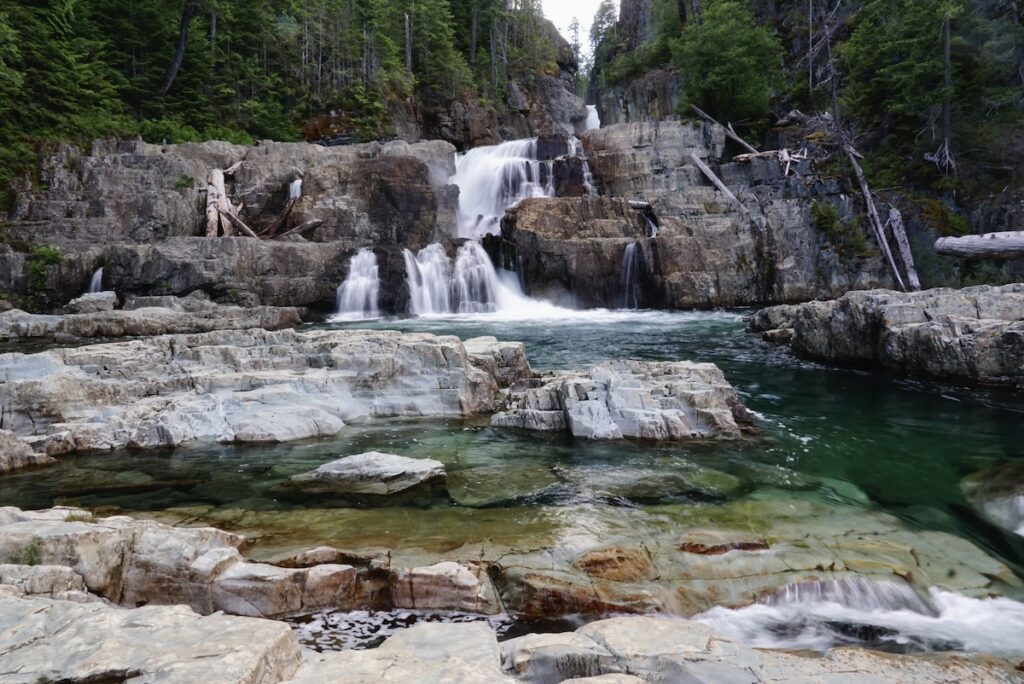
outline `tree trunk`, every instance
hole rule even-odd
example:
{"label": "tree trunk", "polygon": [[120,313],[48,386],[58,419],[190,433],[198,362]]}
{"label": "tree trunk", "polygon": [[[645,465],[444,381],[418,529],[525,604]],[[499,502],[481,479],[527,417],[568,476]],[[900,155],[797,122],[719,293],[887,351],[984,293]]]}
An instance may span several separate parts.
{"label": "tree trunk", "polygon": [[470,45],[469,62],[471,67],[475,63],[476,57],[478,37],[478,29],[479,9],[475,3],[474,3],[471,9],[471,36]]}
{"label": "tree trunk", "polygon": [[166,95],[173,83],[182,65],[185,52],[189,25],[195,14],[196,8],[194,4],[191,0],[186,0],[182,13],[179,30],[179,37],[174,58],[166,73],[164,80],[159,92],[161,96]]}
{"label": "tree trunk", "polygon": [[901,276],[885,236],[884,229],[881,222],[869,188],[860,166],[856,159],[856,155],[852,147],[847,145],[845,149],[853,167],[857,181],[860,186],[866,206],[870,224],[872,225],[877,241],[890,267],[895,280],[901,290],[906,291],[907,289]]}
{"label": "tree trunk", "polygon": [[935,244],[935,249],[938,254],[958,257],[966,259],[1024,259],[1024,231],[1010,231],[960,237],[946,237],[938,239]]}
{"label": "tree trunk", "polygon": [[695,25],[701,25],[701,9],[700,0],[691,0],[691,4],[694,21]]}
{"label": "tree trunk", "polygon": [[230,206],[226,195],[224,177],[224,171],[220,169],[212,169],[208,175],[206,214],[206,237],[215,237],[219,235],[222,223],[220,217],[222,212],[230,212]]}
{"label": "tree trunk", "polygon": [[813,58],[814,31],[813,29],[814,15],[813,0],[808,0],[808,65],[809,87],[809,95],[808,93],[809,102],[813,102],[814,73]]}
{"label": "tree trunk", "polygon": [[947,16],[944,22],[944,88],[943,111],[943,125],[944,147],[943,164],[947,173],[954,165],[951,144],[952,110],[951,100],[952,96],[951,49],[951,19]]}
{"label": "tree trunk", "polygon": [[921,286],[913,256],[905,229],[901,214],[897,208],[893,206],[890,209],[890,213],[887,221],[890,226],[898,246],[907,276],[907,282],[912,290],[920,290]]}
{"label": "tree trunk", "polygon": [[411,73],[413,68],[412,61],[412,21],[410,16],[407,12],[405,15],[405,57],[406,69]]}
{"label": "tree trunk", "polygon": [[217,18],[216,12],[211,11],[209,23],[209,35],[211,54],[212,56],[215,52],[216,46]]}
{"label": "tree trunk", "polygon": [[677,0],[677,10],[680,22],[681,25],[685,26],[687,22],[687,5],[686,0]]}

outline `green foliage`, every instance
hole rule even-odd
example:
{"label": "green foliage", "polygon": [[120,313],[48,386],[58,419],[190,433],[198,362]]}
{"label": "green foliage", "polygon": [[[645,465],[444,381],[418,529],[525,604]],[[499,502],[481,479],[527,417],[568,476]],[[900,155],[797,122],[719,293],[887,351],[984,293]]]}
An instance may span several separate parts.
{"label": "green foliage", "polygon": [[812,223],[819,232],[826,236],[838,253],[845,257],[860,256],[865,255],[868,251],[867,243],[863,230],[851,222],[843,220],[835,207],[827,203],[815,201],[811,208],[811,215]]}
{"label": "green foliage", "polygon": [[32,248],[27,263],[27,267],[30,287],[35,291],[39,291],[45,288],[47,271],[48,266],[60,264],[62,257],[60,250],[56,247],[48,245],[38,245]]}
{"label": "green foliage", "polygon": [[194,182],[193,178],[187,175],[180,175],[175,181],[174,185],[175,189],[181,192],[192,189],[194,186]]}
{"label": "green foliage", "polygon": [[19,552],[11,558],[11,563],[19,565],[36,566],[40,564],[41,560],[40,547],[40,542],[39,538],[33,537],[31,541]]}
{"label": "green foliage", "polygon": [[718,0],[707,3],[701,24],[690,24],[683,29],[681,38],[672,45],[673,63],[685,73],[685,92],[688,100],[724,121],[763,120],[769,112],[772,96],[782,80],[780,43],[770,30],[757,24],[747,6],[735,0]]}
{"label": "green foliage", "polygon": [[969,220],[962,215],[952,210],[943,201],[936,199],[922,199],[920,203],[921,218],[925,224],[936,231],[942,236],[962,236],[972,233]]}

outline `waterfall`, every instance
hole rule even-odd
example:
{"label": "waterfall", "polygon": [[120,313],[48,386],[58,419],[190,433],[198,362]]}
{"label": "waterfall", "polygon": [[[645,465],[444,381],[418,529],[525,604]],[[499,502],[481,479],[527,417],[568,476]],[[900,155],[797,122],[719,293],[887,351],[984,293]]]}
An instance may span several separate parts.
{"label": "waterfall", "polygon": [[642,212],[642,215],[647,225],[648,231],[648,237],[652,238],[656,238],[658,233],[658,226],[651,216],[646,212]]}
{"label": "waterfall", "polygon": [[497,311],[503,299],[508,300],[508,286],[502,283],[490,259],[480,244],[467,240],[459,249],[453,262],[440,244],[430,244],[415,255],[409,250],[404,250],[412,313],[420,316],[456,313],[485,313]]}
{"label": "waterfall", "polygon": [[932,588],[925,599],[905,583],[848,578],[802,582],[785,587],[757,604],[737,609],[717,607],[692,618],[755,647],[822,650],[850,644],[893,651],[962,650],[996,653],[1021,653],[1021,635],[1024,631],[1024,604],[1005,598],[978,599]]}
{"label": "waterfall", "polygon": [[577,156],[581,159],[584,185],[588,195],[593,196],[597,194],[596,188],[593,181],[593,176],[581,141],[574,136],[568,139],[569,150],[569,154]]}
{"label": "waterfall", "polygon": [[622,309],[638,309],[640,305],[641,288],[639,279],[641,254],[638,243],[634,242],[626,245],[621,266],[621,283],[623,291]]}
{"label": "waterfall", "polygon": [[102,291],[103,267],[101,266],[93,273],[88,290],[88,293],[98,293]]}
{"label": "waterfall", "polygon": [[349,320],[360,319],[373,319],[379,317],[378,298],[380,285],[378,264],[376,255],[370,249],[361,249],[351,258],[348,275],[337,290],[336,309],[335,319]]}
{"label": "waterfall", "polygon": [[525,198],[553,196],[553,175],[547,167],[547,179],[543,179],[542,164],[537,158],[537,139],[528,139],[507,142],[492,146],[478,147],[456,157],[456,172],[450,181],[459,187],[458,236],[477,239],[500,230],[500,221],[506,210]]}
{"label": "waterfall", "polygon": [[585,125],[587,131],[600,128],[601,123],[600,120],[596,105],[587,105],[586,108],[588,113]]}

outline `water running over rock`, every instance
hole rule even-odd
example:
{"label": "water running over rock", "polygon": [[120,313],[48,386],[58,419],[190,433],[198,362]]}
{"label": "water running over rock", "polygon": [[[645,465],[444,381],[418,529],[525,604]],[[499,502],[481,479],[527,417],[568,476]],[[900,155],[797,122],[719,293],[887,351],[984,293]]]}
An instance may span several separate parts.
{"label": "water running over rock", "polygon": [[93,273],[88,290],[89,294],[102,292],[103,267],[101,266]]}
{"label": "water running over rock", "polygon": [[459,187],[458,236],[478,239],[488,234],[497,234],[500,229],[500,221],[506,209],[528,197],[548,197],[554,194],[553,181],[550,167],[541,170],[546,163],[537,159],[537,139],[526,139],[506,142],[498,145],[477,147],[458,157],[456,161],[456,172],[450,181]]}
{"label": "water running over rock", "polygon": [[364,248],[359,250],[351,259],[348,276],[337,291],[335,320],[375,319],[379,317],[378,299],[380,284],[377,258],[373,251]]}
{"label": "water running over rock", "polygon": [[641,255],[637,242],[626,244],[621,269],[621,281],[623,289],[623,296],[622,307],[626,309],[640,309],[641,289],[639,280]]}
{"label": "water running over rock", "polygon": [[585,125],[587,131],[600,128],[601,123],[599,114],[596,105],[587,105],[586,107],[588,114]]}

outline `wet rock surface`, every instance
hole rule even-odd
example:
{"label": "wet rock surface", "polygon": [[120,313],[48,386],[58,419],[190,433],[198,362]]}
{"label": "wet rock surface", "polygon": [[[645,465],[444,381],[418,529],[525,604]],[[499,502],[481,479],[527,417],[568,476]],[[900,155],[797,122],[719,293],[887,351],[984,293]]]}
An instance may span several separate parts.
{"label": "wet rock surface", "polygon": [[562,372],[541,377],[541,386],[512,392],[509,409],[493,416],[492,425],[544,431],[568,430],[573,436],[590,439],[619,439],[626,437],[656,440],[677,440],[739,437],[752,427],[752,420],[719,369],[712,364],[623,361],[598,364],[585,373]]}
{"label": "wet rock surface", "polygon": [[[516,255],[530,294],[581,307],[697,308],[792,302],[839,295],[849,290],[885,286],[890,282],[882,261],[854,219],[854,205],[837,181],[820,179],[805,161],[786,166],[770,154],[729,162],[722,127],[669,119],[607,126],[581,136],[594,180],[603,197],[530,198],[509,211],[502,222],[501,243],[491,249]],[[848,230],[861,238],[856,248],[835,242],[815,226],[811,209],[828,205],[849,223]],[[715,189],[694,163],[691,154],[707,162],[740,199],[738,204]],[[636,264],[630,266],[632,283],[626,281],[626,248],[634,244]],[[639,295],[628,301],[626,290],[634,286]]]}
{"label": "wet rock surface", "polygon": [[339,459],[325,464],[313,471],[293,476],[282,485],[283,489],[292,495],[323,497],[384,499],[422,489],[439,488],[443,490],[446,475],[443,464],[431,459],[414,459],[378,452],[369,452]]}
{"label": "wet rock surface", "polygon": [[999,287],[983,286],[960,289],[936,289],[905,293],[883,290],[849,293],[836,300],[809,303],[793,307],[765,309],[752,316],[750,330],[791,338],[789,343],[794,353],[804,358],[831,363],[881,366],[903,374],[927,376],[944,380],[1018,387],[1024,386],[1024,284],[1014,284]]}
{"label": "wet rock surface", "polygon": [[0,353],[0,400],[5,406],[6,423],[17,436],[29,439],[36,449],[50,454],[124,447],[172,446],[195,440],[250,442],[284,441],[337,433],[348,423],[375,417],[469,415],[493,411],[498,391],[494,377],[472,364],[460,339],[383,331],[314,331],[310,332],[250,330],[159,337],[127,342],[58,349],[34,354]]}

